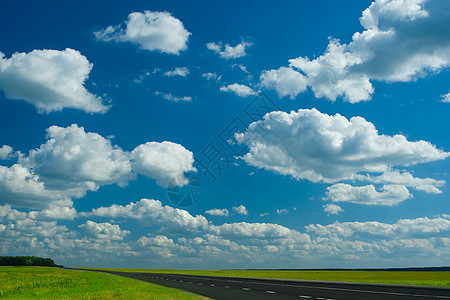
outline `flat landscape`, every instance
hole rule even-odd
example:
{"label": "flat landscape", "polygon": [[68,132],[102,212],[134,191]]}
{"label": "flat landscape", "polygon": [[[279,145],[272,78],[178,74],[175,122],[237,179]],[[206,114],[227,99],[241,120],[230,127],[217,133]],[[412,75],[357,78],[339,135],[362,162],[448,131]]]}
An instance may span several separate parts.
{"label": "flat landscape", "polygon": [[161,299],[165,300],[174,299],[204,299],[206,298],[184,291],[178,290],[119,276],[104,273],[67,270],[51,267],[28,267],[22,266],[18,267],[0,266],[0,298],[9,299],[122,299]]}
{"label": "flat landscape", "polygon": [[307,280],[332,281],[347,282],[372,283],[406,285],[428,286],[443,287],[450,287],[450,272],[446,271],[441,272],[439,271],[434,272],[422,271],[294,271],[272,270],[181,270],[159,269],[138,269],[96,268],[99,270],[125,272],[136,272],[153,273],[176,274],[200,275],[213,276],[247,277],[262,278],[273,278],[284,279]]}

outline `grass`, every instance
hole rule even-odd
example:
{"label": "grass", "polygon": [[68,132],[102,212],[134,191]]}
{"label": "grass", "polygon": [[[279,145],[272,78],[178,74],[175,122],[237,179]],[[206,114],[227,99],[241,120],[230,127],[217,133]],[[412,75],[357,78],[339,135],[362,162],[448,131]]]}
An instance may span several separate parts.
{"label": "grass", "polygon": [[203,297],[183,291],[160,286],[128,278],[102,273],[83,271],[65,270],[56,268],[44,267],[12,267],[0,266],[0,298],[11,299],[120,299],[161,299],[165,300],[174,299],[206,299]]}
{"label": "grass", "polygon": [[423,286],[450,287],[450,272],[446,271],[441,272],[413,271],[294,271],[260,270],[171,270],[149,269],[102,269],[105,270],[110,270],[128,272],[146,272],[163,273],[184,274],[199,275],[222,276],[244,277],[267,278],[306,280],[335,281],[346,282],[375,283],[388,284],[411,285]]}

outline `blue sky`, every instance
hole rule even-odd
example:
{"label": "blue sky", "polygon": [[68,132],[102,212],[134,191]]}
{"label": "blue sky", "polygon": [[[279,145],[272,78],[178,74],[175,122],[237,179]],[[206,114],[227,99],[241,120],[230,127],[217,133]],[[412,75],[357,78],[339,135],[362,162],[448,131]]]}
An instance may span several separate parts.
{"label": "blue sky", "polygon": [[[57,1],[6,3],[0,13],[0,255],[37,255],[55,258],[58,263],[74,266],[173,268],[296,268],[441,266],[450,264],[449,173],[450,52],[450,7],[447,1],[432,0],[335,2],[290,1],[274,4],[270,1],[212,3],[175,1],[107,1],[64,3]],[[181,204],[176,197],[192,196]]]}

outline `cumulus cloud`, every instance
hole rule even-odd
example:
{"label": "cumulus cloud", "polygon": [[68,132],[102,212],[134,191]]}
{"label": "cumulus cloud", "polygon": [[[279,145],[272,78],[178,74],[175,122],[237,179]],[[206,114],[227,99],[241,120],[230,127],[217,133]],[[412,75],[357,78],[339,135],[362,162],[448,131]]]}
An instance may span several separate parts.
{"label": "cumulus cloud", "polygon": [[218,226],[210,225],[210,232],[225,238],[246,239],[291,239],[297,242],[305,242],[309,241],[309,237],[305,234],[302,234],[294,230],[288,228],[281,225],[268,223],[250,223],[242,222],[240,223],[226,223]]}
{"label": "cumulus cloud", "polygon": [[116,205],[99,209],[97,217],[136,219],[146,222],[151,226],[151,234],[134,237],[126,227],[134,225],[121,221],[121,226],[108,222],[95,222],[90,220],[72,229],[60,225],[55,221],[32,219],[29,213],[19,211],[8,206],[0,206],[0,241],[3,253],[7,254],[33,252],[40,256],[46,253],[64,264],[75,261],[91,264],[108,264],[113,260],[125,263],[134,262],[133,267],[137,267],[144,262],[160,267],[169,265],[173,268],[183,266],[207,268],[211,266],[231,266],[249,268],[260,266],[271,268],[275,266],[290,267],[294,260],[308,267],[358,267],[360,259],[369,264],[390,265],[394,267],[411,265],[411,260],[420,257],[421,262],[428,265],[435,265],[450,254],[449,250],[450,216],[445,215],[412,219],[401,219],[392,224],[371,221],[365,222],[336,222],[327,225],[313,224],[306,226],[304,232],[298,231],[278,224],[268,223],[227,223],[220,225],[213,225],[201,216],[194,217],[185,211],[162,205],[158,200],[144,200],[124,206]]}
{"label": "cumulus cloud", "polygon": [[153,51],[156,50],[165,53],[178,55],[180,51],[186,50],[189,37],[192,34],[186,30],[180,20],[174,17],[168,12],[160,12],[144,11],[144,13],[136,12],[130,13],[126,22],[115,26],[109,26],[105,29],[93,33],[98,40],[107,41],[130,42],[145,50]]}
{"label": "cumulus cloud", "polygon": [[178,76],[185,77],[190,73],[188,68],[186,67],[178,67],[174,69],[173,70],[164,72],[164,76],[171,77]]}
{"label": "cumulus cloud", "polygon": [[122,240],[127,235],[131,233],[130,231],[120,229],[119,225],[111,224],[107,222],[103,223],[97,223],[89,220],[84,224],[78,226],[84,229],[90,235],[98,239],[115,240]]}
{"label": "cumulus cloud", "polygon": [[71,203],[67,197],[62,191],[52,190],[47,189],[42,181],[40,181],[38,176],[33,174],[30,170],[18,164],[15,164],[10,167],[0,166],[0,204],[7,204],[19,207],[24,207],[40,209],[48,206],[52,202],[62,200],[66,200],[66,205]]}
{"label": "cumulus cloud", "polygon": [[227,216],[229,215],[229,211],[226,209],[213,209],[205,211],[205,213],[213,216]]}
{"label": "cumulus cloud", "polygon": [[237,207],[233,207],[232,210],[234,212],[241,215],[245,215],[248,216],[248,212],[245,206],[244,205],[240,205]]}
{"label": "cumulus cloud", "polygon": [[336,215],[345,211],[339,206],[334,204],[327,204],[322,206],[323,207],[325,212],[332,215]]}
{"label": "cumulus cloud", "polygon": [[262,73],[260,77],[260,85],[265,88],[272,89],[276,91],[279,97],[283,97],[288,96],[293,99],[299,94],[306,90],[306,78],[300,73],[296,71],[291,68],[282,67],[276,70],[267,70]]}
{"label": "cumulus cloud", "polygon": [[126,185],[128,181],[134,178],[132,173],[130,161],[127,153],[117,146],[113,146],[109,140],[96,133],[85,132],[84,128],[74,124],[65,128],[64,127],[52,126],[47,129],[47,142],[41,145],[38,149],[30,151],[28,156],[20,159],[20,164],[32,170],[35,174],[39,174],[39,178],[46,183],[46,187],[55,189],[80,188],[83,190],[96,190],[99,186],[116,183],[121,186]]}
{"label": "cumulus cloud", "polygon": [[212,51],[220,55],[220,57],[224,58],[225,59],[233,59],[245,56],[247,55],[245,51],[247,46],[248,47],[253,45],[253,43],[243,41],[242,42],[233,47],[228,44],[222,45],[222,43],[221,42],[217,43],[212,42],[206,44],[207,48]]}
{"label": "cumulus cloud", "polygon": [[447,182],[443,180],[437,180],[430,178],[425,178],[423,179],[414,177],[411,173],[407,172],[401,172],[397,170],[389,170],[378,176],[374,177],[368,176],[365,179],[372,182],[380,184],[386,184],[403,185],[421,191],[432,194],[440,194],[443,192],[437,187],[443,187]]}
{"label": "cumulus cloud", "polygon": [[7,204],[18,207],[23,207],[35,209],[48,209],[39,213],[42,218],[56,216],[60,213],[61,218],[73,218],[72,199],[85,196],[88,191],[97,191],[100,186],[116,184],[122,187],[127,185],[129,181],[136,179],[136,173],[142,174],[157,181],[161,186],[166,187],[170,178],[176,177],[178,185],[182,186],[188,182],[182,173],[196,170],[193,166],[193,154],[181,145],[169,142],[156,143],[152,142],[140,145],[130,153],[111,143],[111,141],[96,133],[86,132],[83,127],[74,124],[68,127],[51,126],[47,131],[47,141],[38,148],[29,151],[28,155],[21,154],[18,158],[18,162],[10,167],[0,166],[0,204]]}
{"label": "cumulus cloud", "polygon": [[[303,74],[306,80],[306,84],[310,87],[317,97],[324,97],[334,101],[339,96],[352,103],[369,100],[374,91],[372,84],[374,80],[389,82],[408,82],[448,67],[450,63],[450,39],[447,33],[450,28],[450,22],[446,12],[450,7],[446,1],[435,1],[415,0],[411,1],[395,0],[377,0],[372,3],[369,8],[363,11],[360,23],[365,29],[361,32],[356,32],[349,44],[342,44],[338,39],[331,39],[325,53],[314,59],[300,57],[289,60],[290,67],[294,68]],[[299,86],[299,90],[304,90],[304,81]],[[278,85],[266,86],[275,89]]]}
{"label": "cumulus cloud", "polygon": [[109,217],[114,218],[127,218],[138,219],[149,225],[158,225],[163,228],[163,232],[195,232],[200,228],[208,229],[208,222],[205,217],[199,215],[195,217],[185,210],[180,209],[167,206],[163,206],[159,200],[145,199],[141,199],[140,201],[123,206],[114,204],[112,206],[93,209],[91,213],[84,213],[85,216]]}
{"label": "cumulus cloud", "polygon": [[412,198],[412,196],[404,185],[384,185],[380,191],[377,191],[373,185],[361,186],[352,186],[347,184],[339,183],[327,188],[327,192],[326,192],[328,199],[334,202],[349,202],[358,204],[373,205],[380,205],[393,206],[407,199]]}
{"label": "cumulus cloud", "polygon": [[68,48],[62,51],[54,50],[34,50],[29,53],[15,53],[9,58],[4,58],[4,54],[0,52],[0,87],[4,92],[6,97],[15,100],[23,100],[34,105],[40,113],[48,113],[52,111],[59,111],[65,108],[73,108],[82,110],[91,113],[103,113],[107,111],[109,107],[102,104],[102,99],[92,94],[86,89],[84,85],[93,66],[79,51]]}
{"label": "cumulus cloud", "polygon": [[431,233],[436,234],[443,234],[450,231],[450,220],[442,216],[431,219],[426,217],[425,218],[409,219],[401,219],[394,224],[390,224],[373,221],[367,222],[345,222],[343,223],[337,222],[327,225],[313,224],[306,226],[307,232],[313,232],[321,236],[334,236],[349,237],[364,233],[373,236],[382,236],[394,238],[394,239],[399,238],[423,236]]}
{"label": "cumulus cloud", "polygon": [[441,102],[446,103],[450,103],[450,91],[449,93],[442,95],[442,97]]}
{"label": "cumulus cloud", "polygon": [[214,80],[219,81],[221,79],[221,75],[217,75],[217,73],[207,72],[202,74],[202,78],[205,78],[207,80]]}
{"label": "cumulus cloud", "polygon": [[161,95],[165,100],[173,102],[190,102],[192,101],[192,97],[188,96],[179,97],[174,95],[170,93],[165,93],[157,91],[153,93],[158,96]]}
{"label": "cumulus cloud", "polygon": [[5,160],[11,158],[13,150],[13,148],[11,146],[7,145],[3,145],[0,149],[0,159]]}
{"label": "cumulus cloud", "polygon": [[230,84],[226,86],[222,86],[220,89],[221,91],[226,92],[232,92],[241,97],[247,97],[253,95],[257,95],[258,93],[256,92],[251,88],[245,85],[234,83],[235,84]]}
{"label": "cumulus cloud", "polygon": [[188,180],[182,175],[186,172],[195,172],[196,170],[193,166],[194,159],[193,157],[193,153],[182,146],[175,143],[165,141],[161,143],[151,142],[137,146],[131,153],[131,158],[133,170],[148,177],[155,179],[160,186],[168,186],[168,184],[171,179],[176,177],[180,186],[187,184]]}
{"label": "cumulus cloud", "polygon": [[166,247],[170,247],[175,245],[173,240],[166,237],[167,236],[161,235],[156,235],[158,236],[150,237],[141,237],[138,241],[141,247],[142,246],[149,246]]}
{"label": "cumulus cloud", "polygon": [[447,158],[450,154],[438,149],[427,141],[409,142],[405,136],[399,134],[392,136],[380,135],[373,124],[360,117],[354,117],[349,120],[338,114],[331,116],[320,112],[315,109],[302,109],[296,112],[287,113],[279,111],[269,113],[265,115],[263,120],[250,124],[246,132],[236,134],[237,141],[248,146],[250,151],[242,157],[245,162],[256,167],[274,171],[283,175],[289,175],[297,179],[305,179],[315,182],[326,182],[331,183],[343,180],[358,179],[358,173],[365,172],[376,172],[381,173],[387,171],[394,165],[408,166]]}

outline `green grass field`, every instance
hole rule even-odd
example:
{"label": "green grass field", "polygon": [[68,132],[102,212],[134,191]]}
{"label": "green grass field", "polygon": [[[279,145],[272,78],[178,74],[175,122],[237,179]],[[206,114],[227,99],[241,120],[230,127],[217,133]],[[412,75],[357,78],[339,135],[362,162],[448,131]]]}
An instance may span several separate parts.
{"label": "green grass field", "polygon": [[308,280],[334,281],[347,282],[376,283],[387,284],[414,285],[423,286],[450,287],[450,272],[432,272],[422,271],[418,272],[408,271],[277,271],[255,270],[167,270],[145,269],[102,269],[105,270],[110,270],[128,272],[147,272],[164,273],[183,274],[200,275],[223,276],[269,278]]}
{"label": "green grass field", "polygon": [[173,299],[206,299],[203,297],[179,290],[164,287],[128,278],[102,273],[83,271],[65,270],[56,268],[44,267],[10,267],[0,266],[0,298],[11,299],[120,299],[162,299],[166,300]]}

